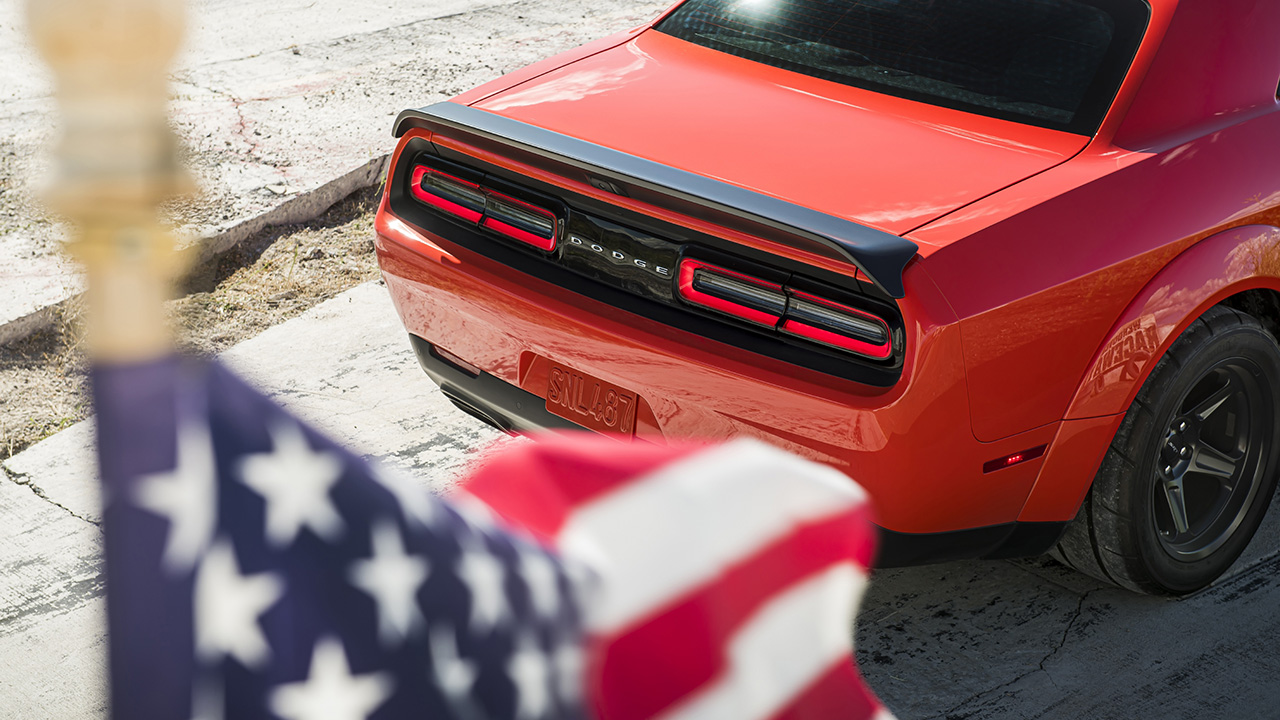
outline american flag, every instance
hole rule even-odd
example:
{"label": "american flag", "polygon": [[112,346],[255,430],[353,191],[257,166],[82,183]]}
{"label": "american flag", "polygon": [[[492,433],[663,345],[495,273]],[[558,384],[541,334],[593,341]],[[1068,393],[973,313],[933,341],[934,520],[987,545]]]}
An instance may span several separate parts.
{"label": "american flag", "polygon": [[889,717],[859,679],[851,654],[852,616],[874,548],[865,496],[847,477],[754,442],[678,448],[595,437],[559,437],[523,445],[488,461],[450,502],[349,453],[252,390],[217,364],[172,358],[144,364],[96,367],[92,372],[104,493],[112,709],[115,717],[145,720],[454,718],[464,720],[697,718],[734,720]]}

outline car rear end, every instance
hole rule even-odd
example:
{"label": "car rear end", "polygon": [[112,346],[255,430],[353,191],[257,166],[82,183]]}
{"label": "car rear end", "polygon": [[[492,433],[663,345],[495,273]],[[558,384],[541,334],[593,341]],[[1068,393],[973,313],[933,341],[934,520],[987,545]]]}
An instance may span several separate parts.
{"label": "car rear end", "polygon": [[[958,321],[903,234],[958,206],[1067,159],[1088,140],[1075,134],[886,97],[714,52],[658,32],[641,37],[504,93],[408,112],[396,123],[400,138],[377,223],[377,246],[384,277],[423,367],[458,407],[507,431],[576,428],[608,433],[624,441],[663,442],[753,436],[837,467],[866,487],[875,499],[891,564],[1036,546],[1051,534],[1015,525],[1058,426],[1043,426],[986,444],[973,438]],[[800,116],[790,127],[756,127],[713,98],[692,99],[698,85],[678,85],[710,61],[730,88],[724,98],[755,94],[756,116],[783,122],[776,100],[786,97]],[[899,145],[876,154],[866,139],[839,133],[858,124]],[[913,163],[910,146],[927,148],[944,171],[928,177]],[[646,114],[653,87],[670,89],[678,101]],[[846,171],[855,150],[864,165],[862,173]],[[805,121],[828,134],[814,139]],[[618,119],[645,115],[622,129]]]}

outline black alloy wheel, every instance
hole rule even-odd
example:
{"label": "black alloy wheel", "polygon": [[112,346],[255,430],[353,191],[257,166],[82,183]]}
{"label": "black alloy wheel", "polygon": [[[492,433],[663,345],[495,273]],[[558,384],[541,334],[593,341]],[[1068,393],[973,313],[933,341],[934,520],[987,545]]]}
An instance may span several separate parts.
{"label": "black alloy wheel", "polygon": [[1095,577],[1143,593],[1185,594],[1207,586],[1236,560],[1256,531],[1274,493],[1280,447],[1276,437],[1280,404],[1280,346],[1255,318],[1219,305],[1194,322],[1175,342],[1156,367],[1129,408],[1080,511],[1053,553],[1060,561]]}
{"label": "black alloy wheel", "polygon": [[1157,453],[1152,519],[1161,548],[1177,561],[1193,561],[1207,557],[1227,542],[1246,517],[1260,489],[1263,452],[1270,444],[1275,431],[1275,406],[1260,389],[1258,379],[1264,374],[1254,361],[1243,358],[1224,359],[1201,378],[1181,402]]}

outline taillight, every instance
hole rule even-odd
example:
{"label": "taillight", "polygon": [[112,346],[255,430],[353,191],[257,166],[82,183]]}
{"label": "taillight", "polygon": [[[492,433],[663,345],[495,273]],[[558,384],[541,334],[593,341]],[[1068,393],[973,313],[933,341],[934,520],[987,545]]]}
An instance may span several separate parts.
{"label": "taillight", "polygon": [[559,220],[555,213],[548,210],[431,167],[420,165],[413,170],[411,189],[414,198],[441,211],[547,252],[555,250],[559,229]]}
{"label": "taillight", "polygon": [[482,226],[534,246],[549,253],[556,248],[557,216],[549,211],[502,194],[486,190],[487,200]]}
{"label": "taillight", "polygon": [[877,360],[886,360],[893,355],[892,332],[884,319],[868,311],[826,298],[782,284],[769,281],[686,256],[679,265],[678,288],[680,297],[687,303],[727,315],[795,337]]}
{"label": "taillight", "polygon": [[780,328],[783,332],[877,359],[886,359],[893,353],[890,332],[883,320],[871,314],[852,307],[790,289],[792,297],[787,309],[786,316]]}
{"label": "taillight", "polygon": [[480,221],[486,208],[486,199],[484,191],[479,185],[424,166],[415,167],[410,190],[415,198],[429,205],[474,223]]}
{"label": "taillight", "polygon": [[679,293],[686,301],[757,324],[773,327],[780,321],[787,306],[787,298],[782,286],[693,259],[686,258],[680,265],[679,282]]}

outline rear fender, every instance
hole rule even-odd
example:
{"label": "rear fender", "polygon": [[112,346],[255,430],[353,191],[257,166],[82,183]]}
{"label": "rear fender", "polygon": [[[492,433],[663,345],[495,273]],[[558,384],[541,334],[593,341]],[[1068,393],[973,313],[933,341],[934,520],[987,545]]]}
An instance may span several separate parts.
{"label": "rear fender", "polygon": [[1182,332],[1207,309],[1234,295],[1253,289],[1280,290],[1280,227],[1250,225],[1231,229],[1201,241],[1173,260],[1142,290],[1113,327],[1087,371],[1065,416],[1068,420],[1124,413],[1158,361]]}
{"label": "rear fender", "polygon": [[1178,256],[1150,281],[1126,309],[1108,335],[1085,374],[1020,516],[1019,521],[1067,521],[1074,517],[1128,407],[1161,358],[1179,335],[1206,310],[1237,294],[1254,289],[1280,290],[1280,228],[1260,225],[1240,226],[1207,238]]}

